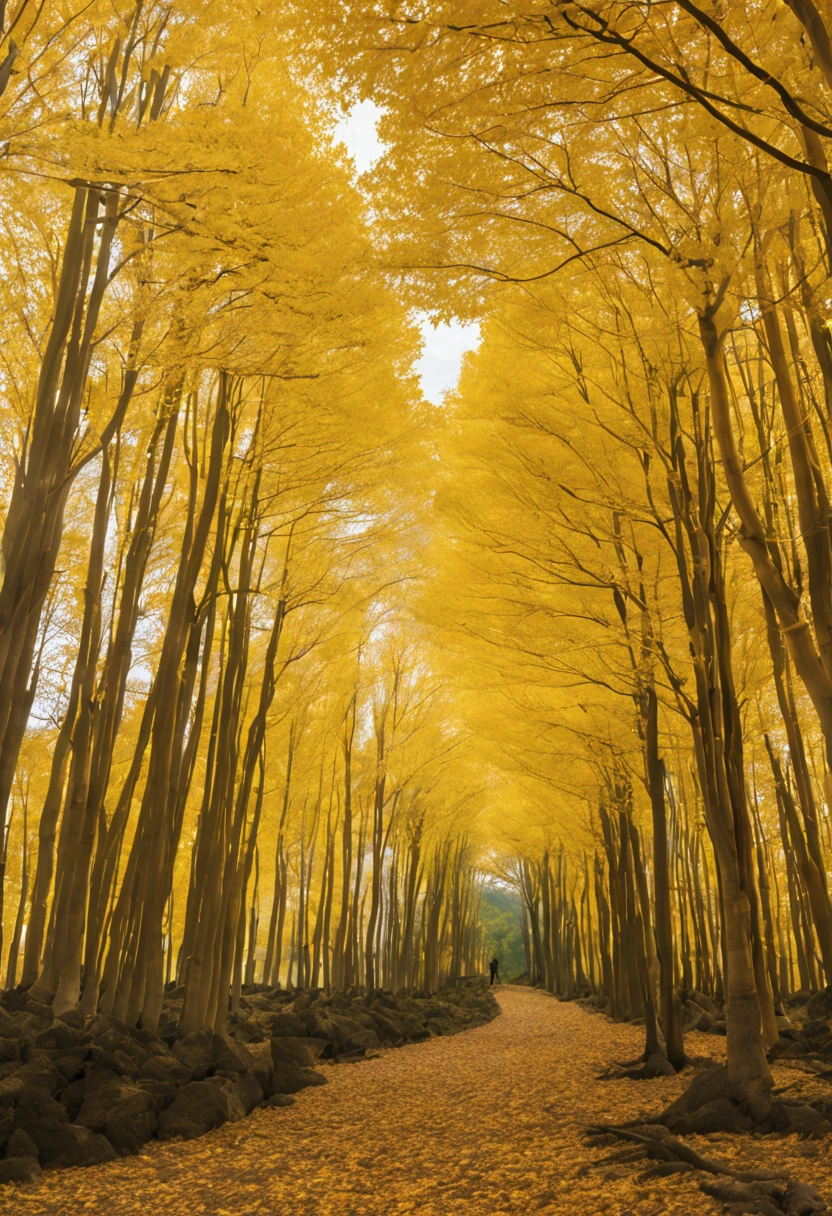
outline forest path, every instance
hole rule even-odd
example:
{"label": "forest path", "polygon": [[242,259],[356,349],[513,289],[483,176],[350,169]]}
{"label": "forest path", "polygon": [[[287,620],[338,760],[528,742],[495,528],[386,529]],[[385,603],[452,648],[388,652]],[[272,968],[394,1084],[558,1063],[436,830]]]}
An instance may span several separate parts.
{"label": "forest path", "polygon": [[[89,1169],[48,1173],[38,1188],[5,1188],[0,1194],[2,1216],[300,1216],[387,1216],[411,1212],[423,1216],[489,1216],[539,1212],[544,1216],[655,1216],[672,1213],[708,1216],[721,1210],[684,1176],[641,1183],[627,1166],[595,1166],[599,1155],[587,1150],[581,1131],[594,1121],[619,1121],[659,1111],[680,1092],[689,1079],[600,1082],[595,1077],[611,1060],[633,1058],[642,1048],[642,1031],[527,989],[503,987],[497,991],[503,1014],[488,1025],[454,1036],[387,1051],[365,1062],[324,1067],[329,1085],[303,1091],[292,1108],[257,1111],[247,1119],[190,1142],[151,1143],[140,1156]],[[819,1186],[828,1200],[832,1195],[832,1170],[826,1145],[713,1136],[704,1142],[710,1155],[739,1155],[746,1164],[772,1163]],[[695,1050],[720,1054],[725,1041],[697,1034]]]}

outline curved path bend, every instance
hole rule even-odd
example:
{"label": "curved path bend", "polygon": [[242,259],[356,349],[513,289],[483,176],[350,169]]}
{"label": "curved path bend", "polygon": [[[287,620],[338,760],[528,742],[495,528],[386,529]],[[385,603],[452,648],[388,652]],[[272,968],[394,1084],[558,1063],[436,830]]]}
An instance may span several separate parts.
{"label": "curved path bend", "polygon": [[[641,1183],[625,1165],[597,1165],[599,1155],[586,1149],[581,1130],[592,1121],[617,1121],[660,1110],[682,1090],[683,1080],[599,1082],[596,1075],[612,1060],[633,1057],[641,1048],[641,1032],[534,991],[506,987],[497,991],[503,1014],[489,1025],[451,1037],[386,1052],[368,1061],[327,1067],[328,1086],[304,1090],[291,1108],[257,1111],[247,1119],[190,1142],[151,1143],[140,1156],[89,1169],[48,1173],[38,1187],[6,1187],[0,1194],[1,1216],[306,1216],[494,1216],[538,1212],[546,1216],[707,1216],[720,1210],[684,1176]],[[770,1162],[773,1152],[788,1172],[804,1176],[832,1198],[832,1167],[826,1146],[735,1137],[707,1146],[712,1155],[740,1155],[746,1163]],[[697,1035],[697,1051],[707,1044],[718,1053],[721,1042]]]}

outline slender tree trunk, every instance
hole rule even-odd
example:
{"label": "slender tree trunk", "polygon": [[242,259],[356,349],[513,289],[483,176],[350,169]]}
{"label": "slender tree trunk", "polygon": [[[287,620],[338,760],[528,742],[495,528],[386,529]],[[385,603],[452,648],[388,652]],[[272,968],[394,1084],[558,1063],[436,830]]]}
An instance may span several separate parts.
{"label": "slender tree trunk", "polygon": [[665,799],[665,774],[658,747],[658,707],[655,688],[651,681],[647,689],[647,704],[645,717],[646,737],[646,764],[653,822],[653,870],[655,889],[655,940],[660,972],[660,1015],[668,1061],[678,1070],[686,1064],[682,1026],[681,1003],[675,988],[673,968],[673,934],[667,844],[667,829]]}

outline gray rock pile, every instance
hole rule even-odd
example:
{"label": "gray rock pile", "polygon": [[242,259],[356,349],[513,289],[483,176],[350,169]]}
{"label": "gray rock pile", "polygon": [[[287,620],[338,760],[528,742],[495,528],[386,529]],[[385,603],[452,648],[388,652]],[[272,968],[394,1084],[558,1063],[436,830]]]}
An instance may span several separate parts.
{"label": "gray rock pile", "polygon": [[680,994],[682,1002],[684,1019],[683,1028],[684,1032],[698,1031],[718,1035],[725,1035],[726,1031],[725,1011],[722,1005],[706,994],[693,990],[683,990]]}
{"label": "gray rock pile", "polygon": [[[798,994],[786,1004],[790,1011],[788,1017],[782,1009],[776,1016],[779,1039],[768,1051],[768,1061],[805,1059],[815,1072],[832,1068],[832,986],[814,994]],[[721,1006],[706,994],[691,991],[682,993],[685,1014],[684,1033],[694,1031],[722,1035],[726,1033],[725,1013]]]}
{"label": "gray rock pile", "polygon": [[806,1063],[811,1065],[816,1072],[832,1068],[832,986],[812,995],[806,995],[805,1000],[795,1000],[790,1006],[790,1017],[778,1018],[779,1040],[769,1051],[769,1060],[807,1058]]}
{"label": "gray rock pile", "polygon": [[195,1138],[227,1122],[239,1121],[259,1106],[289,1106],[300,1089],[326,1083],[318,1061],[358,1060],[385,1047],[395,1047],[483,1025],[500,1011],[492,994],[483,981],[461,983],[434,996],[418,991],[360,993],[356,988],[326,996],[320,991],[292,993],[257,985],[244,991],[239,1014],[230,1015],[225,1035],[204,1027],[178,1038],[176,1026],[184,992],[174,989],[168,993],[158,1033],[131,1027],[105,1014],[86,1019],[75,1010],[55,1020],[50,1009],[16,990],[0,995],[0,1182],[34,1182],[44,1169],[92,1165],[135,1153],[150,1139]]}

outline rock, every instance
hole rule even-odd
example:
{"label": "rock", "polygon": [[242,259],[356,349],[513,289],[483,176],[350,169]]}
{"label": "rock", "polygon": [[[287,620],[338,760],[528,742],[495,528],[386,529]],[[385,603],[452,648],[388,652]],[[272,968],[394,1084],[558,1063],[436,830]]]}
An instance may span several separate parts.
{"label": "rock", "polygon": [[164,1055],[157,1054],[148,1058],[137,1073],[137,1080],[158,1081],[178,1086],[186,1083],[192,1079],[192,1069],[172,1054]]}
{"label": "rock", "polygon": [[292,1106],[295,1102],[295,1098],[287,1094],[274,1094],[263,1102],[263,1107],[275,1108]]}
{"label": "rock", "polygon": [[236,1094],[246,1114],[248,1114],[264,1101],[264,1092],[254,1076],[251,1072],[246,1071],[240,1074],[233,1083]]}
{"label": "rock", "polygon": [[111,1015],[98,1012],[86,1025],[87,1032],[96,1040],[111,1030],[122,1036],[126,1036],[130,1033],[125,1023]]}
{"label": "rock", "polygon": [[104,1136],[121,1156],[131,1155],[139,1152],[142,1146],[153,1137],[157,1128],[157,1108],[152,1095],[139,1087],[132,1087],[132,1092],[124,1094],[121,1100],[114,1106],[107,1119],[104,1129]]}
{"label": "rock", "polygon": [[788,1017],[784,1015],[777,1015],[775,1018],[776,1025],[779,1032],[794,1030],[794,1025]]}
{"label": "rock", "polygon": [[325,1040],[311,1037],[303,1038],[294,1038],[290,1036],[274,1038],[271,1043],[271,1053],[272,1059],[285,1063],[294,1063],[301,1067],[313,1067],[325,1052],[328,1045]]}
{"label": "rock", "polygon": [[34,1045],[40,1048],[65,1049],[83,1045],[85,1039],[89,1038],[82,1029],[74,1028],[69,1026],[62,1020],[56,1019],[51,1026],[40,1032],[34,1040]]}
{"label": "rock", "polygon": [[802,1031],[805,1038],[810,1039],[827,1039],[830,1033],[828,1020],[824,1018],[817,1018],[809,1021],[803,1026]]}
{"label": "rock", "polygon": [[96,1132],[103,1134],[112,1111],[129,1099],[135,1093],[141,1093],[146,1101],[152,1101],[146,1091],[138,1090],[127,1078],[120,1078],[105,1085],[94,1088],[90,1094],[85,1093],[84,1101],[76,1117],[75,1122]]}
{"label": "rock", "polygon": [[247,997],[247,1002],[250,1009],[266,1012],[272,1012],[273,1008],[273,1000],[265,993],[258,993]]}
{"label": "rock", "polygon": [[90,1053],[92,1044],[85,1044],[72,1047],[50,1048],[38,1049],[48,1058],[55,1062],[62,1060],[72,1059],[84,1063],[90,1058]]}
{"label": "rock", "polygon": [[814,1216],[828,1211],[826,1203],[818,1192],[808,1184],[794,1180],[788,1182],[782,1204],[786,1216]]}
{"label": "rock", "polygon": [[54,1019],[54,1016],[51,1003],[45,1003],[38,1000],[33,997],[33,989],[30,989],[25,995],[25,1002],[23,1006],[23,1011],[27,1014],[37,1018],[47,1025],[51,1024]]}
{"label": "rock", "polygon": [[454,1011],[454,1005],[434,999],[430,999],[426,1004],[422,1011],[422,1015],[426,1021],[430,1019],[449,1019],[453,1017]]}
{"label": "rock", "polygon": [[382,1040],[390,1044],[396,1044],[402,1042],[405,1037],[405,1028],[399,1021],[383,1012],[374,1008],[371,1012],[377,1033]]}
{"label": "rock", "polygon": [[14,1107],[22,1096],[25,1089],[24,1083],[16,1076],[12,1076],[0,1081],[0,1109]]}
{"label": "rock", "polygon": [[405,1037],[414,1042],[422,1042],[430,1039],[430,1032],[426,1026],[420,1022],[418,1018],[413,1015],[406,1015],[404,1022],[404,1027]]}
{"label": "rock", "polygon": [[10,1108],[2,1108],[0,1111],[0,1153],[2,1153],[14,1132],[15,1128],[15,1120],[14,1111]]}
{"label": "rock", "polygon": [[321,988],[315,988],[304,991],[293,1000],[293,1012],[300,1014],[302,1012],[308,1009],[317,1002],[322,992]]}
{"label": "rock", "polygon": [[116,1152],[105,1137],[74,1124],[44,1124],[33,1137],[38,1148],[42,1168],[86,1167],[105,1163],[116,1158]]}
{"label": "rock", "polygon": [[237,1121],[245,1117],[245,1112],[232,1086],[227,1080],[208,1079],[188,1083],[179,1090],[173,1103],[159,1118],[158,1136],[162,1141],[179,1135],[186,1139],[195,1138],[228,1121]]}
{"label": "rock", "polygon": [[780,1054],[780,1058],[798,1058],[807,1054],[807,1048],[801,1041],[795,1041],[790,1043]]}
{"label": "rock", "polygon": [[13,1133],[6,1147],[6,1157],[32,1157],[37,1160],[38,1158],[38,1151],[34,1142],[28,1134],[22,1128],[18,1128]]}
{"label": "rock", "polygon": [[18,986],[4,991],[0,995],[0,1020],[3,1020],[8,1013],[12,1013],[24,1007],[27,999],[27,992]]}
{"label": "rock", "polygon": [[86,1019],[78,1007],[71,1008],[60,1014],[56,1015],[57,1020],[61,1021],[71,1028],[85,1030]]}
{"label": "rock", "polygon": [[173,1055],[183,1064],[192,1070],[201,1068],[210,1069],[214,1067],[214,1033],[209,1027],[203,1027],[190,1032],[177,1041],[173,1047]]}
{"label": "rock", "polygon": [[45,1121],[69,1122],[68,1116],[62,1105],[42,1090],[32,1087],[28,1087],[22,1092],[14,1112],[15,1126],[27,1131],[37,1145],[37,1137],[32,1134],[31,1128]]}
{"label": "rock", "polygon": [[85,1094],[85,1082],[82,1078],[69,1084],[62,1092],[60,1096],[60,1104],[65,1110],[70,1121],[74,1121],[83,1103]]}
{"label": "rock", "polygon": [[381,1008],[395,1011],[398,1007],[396,999],[390,991],[382,989],[374,989],[368,1000],[368,1007]]}
{"label": "rock", "polygon": [[85,1097],[93,1093],[95,1089],[118,1082],[122,1075],[100,1064],[90,1061],[85,1066],[84,1087]]}
{"label": "rock", "polygon": [[307,1026],[300,1016],[289,1011],[283,1011],[274,1015],[269,1021],[269,1032],[272,1037],[290,1036],[295,1037],[306,1037],[308,1032]]}
{"label": "rock", "polygon": [[808,1134],[819,1131],[821,1123],[828,1125],[823,1115],[812,1107],[807,1105],[783,1105],[788,1124],[788,1132],[793,1133]]}
{"label": "rock", "polygon": [[177,1091],[177,1086],[166,1082],[153,1080],[138,1080],[136,1084],[138,1088],[143,1090],[150,1095],[158,1112],[166,1110],[174,1101]]}
{"label": "rock", "polygon": [[63,1054],[53,1059],[53,1064],[63,1079],[63,1084],[65,1085],[75,1080],[85,1072],[85,1064],[82,1055],[75,1054],[71,1055],[67,1054]]}
{"label": "rock", "polygon": [[93,1037],[96,1046],[108,1051],[116,1052],[120,1051],[130,1055],[137,1052],[142,1052],[141,1048],[133,1037],[133,1033],[124,1023],[111,1023],[103,1028],[99,1028]]}
{"label": "rock", "polygon": [[327,1079],[323,1074],[311,1069],[303,1069],[307,1086],[322,1086],[328,1084]]}
{"label": "rock", "polygon": [[137,1061],[124,1051],[120,1050],[113,1051],[93,1044],[90,1050],[90,1059],[95,1065],[109,1069],[117,1075],[122,1076],[135,1077],[139,1069]]}
{"label": "rock", "polygon": [[293,1094],[307,1087],[310,1083],[307,1072],[294,1063],[286,1063],[275,1060],[273,1067],[273,1092],[277,1094]]}
{"label": "rock", "polygon": [[31,1157],[13,1157],[0,1161],[0,1184],[13,1183],[27,1183],[34,1182],[40,1179],[42,1175],[42,1168],[36,1159]]}
{"label": "rock", "polygon": [[3,1036],[21,1041],[31,1041],[52,1022],[51,1012],[45,1017],[23,1011],[19,1011],[6,1020],[3,1025]]}
{"label": "rock", "polygon": [[[356,1003],[351,1007],[346,1016],[353,1021],[364,1028],[373,1031],[375,1030],[375,1023],[372,1016],[369,1011],[360,1006]],[[424,1024],[425,1018],[421,1010],[419,1016],[422,1023]]]}
{"label": "rock", "polygon": [[53,1096],[66,1084],[66,1079],[61,1074],[50,1059],[42,1051],[33,1051],[30,1055],[29,1061],[16,1070],[16,1077],[23,1082],[24,1086],[39,1089]]}
{"label": "rock", "polygon": [[244,1050],[236,1043],[222,1035],[214,1034],[212,1042],[213,1064],[217,1071],[230,1071],[241,1073],[247,1070],[248,1064]]}
{"label": "rock", "polygon": [[722,1097],[698,1107],[690,1113],[679,1117],[672,1130],[675,1134],[684,1135],[693,1133],[704,1134],[719,1132],[739,1132],[750,1131],[753,1125],[751,1119],[741,1111],[737,1105],[727,1098]]}
{"label": "rock", "polygon": [[302,1068],[293,1063],[285,1063],[275,1059],[274,1064],[274,1093],[293,1094],[311,1085],[326,1084],[326,1079],[321,1074],[307,1068]]}
{"label": "rock", "polygon": [[[121,1036],[110,1030],[104,1035],[98,1038],[95,1043],[95,1049],[108,1053],[117,1060],[124,1075],[135,1076],[146,1060],[152,1057],[152,1053],[128,1036]],[[113,1067],[112,1063],[108,1066]]]}
{"label": "rock", "polygon": [[710,1013],[691,1004],[688,1008],[691,1012],[690,1016],[684,1025],[685,1032],[699,1031],[706,1032],[710,1030],[715,1024],[715,1020]]}
{"label": "rock", "polygon": [[15,1110],[15,1127],[20,1127],[38,1144],[37,1128],[46,1122],[58,1122],[58,1124],[68,1124],[69,1117],[61,1104],[42,1090],[37,1090],[32,1086],[28,1086],[23,1092]]}
{"label": "rock", "polygon": [[[374,1030],[366,1028],[356,1020],[333,1014],[330,1020],[335,1027],[337,1049],[340,1053],[347,1054],[380,1048],[380,1039]],[[419,1030],[425,1031],[424,1024],[419,1024]]]}
{"label": "rock", "polygon": [[710,1027],[708,1033],[725,1036],[727,1033],[727,1025],[725,1021],[717,1021]]}
{"label": "rock", "polygon": [[265,1036],[261,1028],[254,1022],[242,1018],[236,1017],[231,1023],[229,1031],[230,1036],[237,1042],[248,1044],[249,1043],[256,1043],[264,1041]]}
{"label": "rock", "polygon": [[84,1127],[69,1123],[67,1114],[62,1105],[40,1090],[30,1087],[23,1092],[15,1113],[16,1126],[24,1130],[36,1146],[41,1164],[45,1168],[92,1165],[115,1159],[116,1153],[106,1139]]}
{"label": "rock", "polygon": [[142,1048],[145,1054],[156,1055],[160,1054],[165,1055],[169,1053],[169,1047],[159,1035],[148,1029],[139,1027],[130,1029],[130,1038]]}
{"label": "rock", "polygon": [[695,1003],[700,1009],[704,1010],[713,1016],[715,1020],[722,1019],[724,1015],[721,1009],[713,999],[705,994],[695,990],[691,990],[685,994],[685,999],[689,1002]]}
{"label": "rock", "polygon": [[275,1093],[275,1080],[273,1058],[273,1044],[268,1041],[260,1043],[249,1043],[246,1048],[246,1054],[249,1061],[249,1068],[267,1099]]}
{"label": "rock", "polygon": [[327,1045],[326,1052],[328,1056],[333,1056],[338,1050],[338,1044],[342,1036],[338,1026],[330,1014],[331,1010],[313,1010],[308,1011],[302,1015],[307,1025],[307,1036],[323,1040]]}
{"label": "rock", "polygon": [[0,1063],[12,1062],[19,1059],[19,1041],[13,1038],[0,1038]]}
{"label": "rock", "polygon": [[828,986],[820,992],[814,994],[807,1000],[806,1009],[807,1014],[810,1019],[823,1019],[828,1020],[832,1014],[832,986]]}

